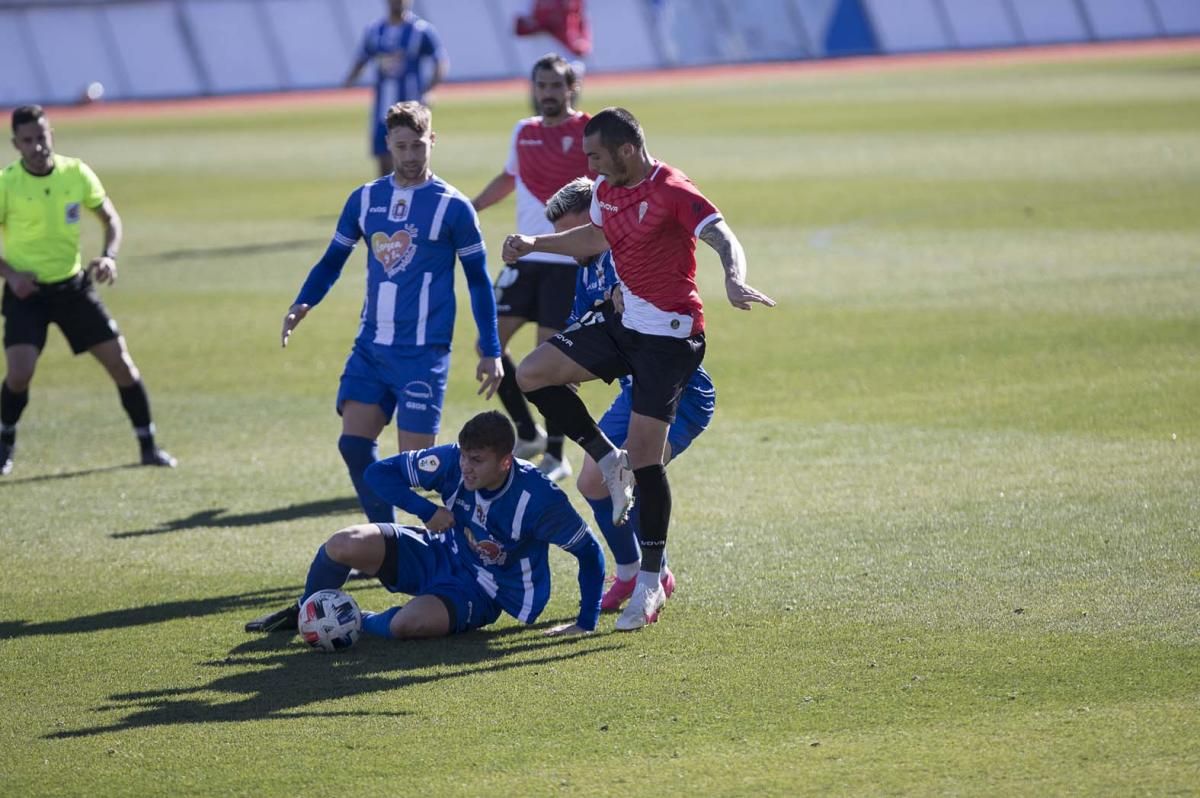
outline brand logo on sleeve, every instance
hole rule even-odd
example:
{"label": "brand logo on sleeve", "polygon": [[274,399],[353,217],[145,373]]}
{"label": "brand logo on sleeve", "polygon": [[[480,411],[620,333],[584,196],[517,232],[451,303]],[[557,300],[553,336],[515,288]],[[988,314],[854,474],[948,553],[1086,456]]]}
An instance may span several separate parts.
{"label": "brand logo on sleeve", "polygon": [[427,455],[427,456],[420,458],[418,462],[418,468],[422,471],[430,473],[436,472],[440,465],[440,459],[435,455]]}

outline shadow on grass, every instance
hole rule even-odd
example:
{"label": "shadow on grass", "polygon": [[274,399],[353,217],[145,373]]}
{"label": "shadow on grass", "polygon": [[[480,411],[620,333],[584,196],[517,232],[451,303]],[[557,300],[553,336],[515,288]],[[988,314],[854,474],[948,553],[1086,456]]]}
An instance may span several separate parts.
{"label": "shadow on grass", "polygon": [[328,243],[328,238],[310,238],[268,242],[256,244],[245,244],[234,246],[204,247],[164,251],[147,257],[155,260],[168,262],[180,260],[220,258],[309,249]]}
{"label": "shadow on grass", "polygon": [[143,467],[140,463],[131,462],[129,463],[98,467],[28,477],[8,478],[0,479],[0,488],[7,486],[76,478],[95,474]]}
{"label": "shadow on grass", "polygon": [[[294,635],[277,634],[263,635],[235,647],[227,657],[204,664],[222,672],[211,682],[195,686],[112,694],[108,704],[96,708],[94,712],[129,712],[119,721],[86,728],[47,733],[44,739],[69,739],[133,729],[176,725],[321,717],[397,717],[415,714],[411,711],[304,709],[310,705],[447,680],[508,671],[536,669],[619,647],[613,643],[590,645],[577,638],[545,638],[528,627],[516,626],[465,634],[437,640],[400,642],[366,638],[348,652],[326,656],[309,651]],[[505,643],[506,637],[521,634],[521,640]],[[547,628],[549,621],[533,628]]]}
{"label": "shadow on grass", "polygon": [[260,511],[229,515],[224,515],[226,508],[202,510],[180,519],[164,522],[155,528],[113,533],[108,537],[118,539],[157,535],[184,530],[200,528],[252,526],[329,515],[353,512],[361,509],[357,498],[343,497],[344,498],[327,499]]}
{"label": "shadow on grass", "polygon": [[32,622],[22,620],[0,621],[0,640],[42,635],[77,634],[146,625],[191,618],[243,609],[250,610],[285,603],[296,598],[303,589],[301,584],[289,587],[278,588],[210,598],[182,600],[126,609],[110,611],[58,621]]}

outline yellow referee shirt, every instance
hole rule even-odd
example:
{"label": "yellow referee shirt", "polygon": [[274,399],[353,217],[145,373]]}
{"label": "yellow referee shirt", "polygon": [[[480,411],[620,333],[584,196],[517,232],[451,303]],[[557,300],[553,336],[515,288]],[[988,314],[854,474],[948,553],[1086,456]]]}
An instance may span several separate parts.
{"label": "yellow referee shirt", "polygon": [[37,282],[52,283],[68,279],[81,270],[80,243],[80,225],[83,208],[94,209],[103,204],[106,194],[100,181],[93,171],[79,159],[53,154],[53,170],[43,177],[30,174],[18,160],[0,171],[0,227],[3,231],[3,257],[15,270],[33,273]]}

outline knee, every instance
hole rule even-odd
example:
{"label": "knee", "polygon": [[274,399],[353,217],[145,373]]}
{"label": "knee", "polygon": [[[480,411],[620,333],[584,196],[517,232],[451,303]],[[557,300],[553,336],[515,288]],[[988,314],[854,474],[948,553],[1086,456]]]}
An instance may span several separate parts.
{"label": "knee", "polygon": [[28,390],[32,380],[33,374],[33,368],[19,367],[14,368],[10,367],[5,377],[4,381],[11,392],[18,393],[22,393]]}
{"label": "knee", "polygon": [[599,470],[589,458],[582,469],[577,479],[577,488],[582,496],[588,499],[603,499],[609,495],[603,481],[602,475]]}
{"label": "knee", "polygon": [[519,388],[524,394],[546,386],[544,375],[533,359],[527,357],[518,366],[516,372],[516,380]]}
{"label": "knee", "polygon": [[363,527],[349,527],[333,534],[324,545],[326,553],[331,559],[340,564],[347,565],[353,564],[365,548],[367,533]]}

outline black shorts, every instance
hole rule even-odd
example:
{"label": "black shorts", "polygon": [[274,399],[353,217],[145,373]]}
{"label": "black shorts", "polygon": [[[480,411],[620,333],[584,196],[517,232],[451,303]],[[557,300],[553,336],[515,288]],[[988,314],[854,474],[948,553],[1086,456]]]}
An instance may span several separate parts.
{"label": "black shorts", "polygon": [[96,345],[115,338],[120,335],[116,322],[109,314],[101,300],[88,272],[81,272],[59,283],[38,284],[38,291],[24,299],[18,299],[6,283],[1,307],[4,317],[4,346],[33,345],[40,351],[46,345],[48,327],[52,322],[58,325],[75,355],[79,354]]}
{"label": "black shorts", "polygon": [[685,338],[644,334],[626,328],[618,315],[607,313],[602,322],[584,326],[574,326],[550,338],[549,342],[588,371],[607,382],[626,375],[632,375],[632,411],[672,424],[684,388],[703,359],[705,348],[705,337],[702,333]]}
{"label": "black shorts", "polygon": [[514,264],[506,266],[497,277],[494,283],[498,316],[511,316],[533,321],[540,326],[562,331],[573,306],[578,267],[568,263],[552,263],[529,260],[519,260]]}

